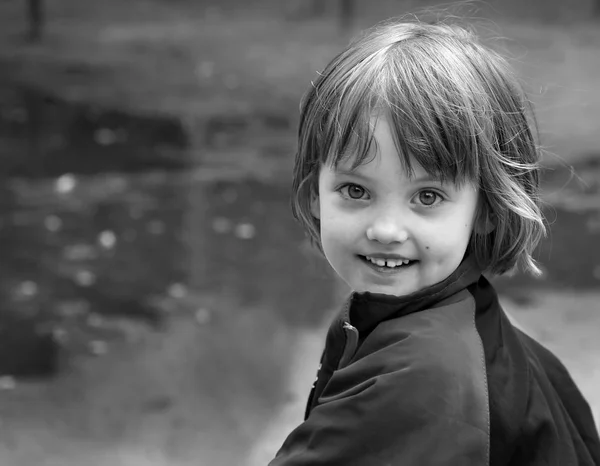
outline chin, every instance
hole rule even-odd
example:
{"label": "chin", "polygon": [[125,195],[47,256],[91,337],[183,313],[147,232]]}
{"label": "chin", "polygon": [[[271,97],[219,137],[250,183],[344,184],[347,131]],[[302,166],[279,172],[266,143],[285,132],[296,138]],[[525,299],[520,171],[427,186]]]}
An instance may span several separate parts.
{"label": "chin", "polygon": [[401,297],[412,293],[417,290],[409,288],[399,286],[387,285],[389,286],[384,285],[378,286],[370,285],[364,285],[353,289],[356,291],[361,293],[368,292],[376,294],[383,294],[393,296]]}

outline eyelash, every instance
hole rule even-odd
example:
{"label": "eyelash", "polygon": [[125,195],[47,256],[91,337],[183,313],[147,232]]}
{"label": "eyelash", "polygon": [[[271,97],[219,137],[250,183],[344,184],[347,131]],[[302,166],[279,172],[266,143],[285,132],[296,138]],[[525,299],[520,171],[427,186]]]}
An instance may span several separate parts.
{"label": "eyelash", "polygon": [[[353,201],[363,201],[366,199],[360,198],[354,198],[350,197],[347,193],[347,189],[351,187],[357,187],[361,189],[367,195],[367,190],[361,186],[355,183],[346,183],[337,188],[336,192],[337,191],[346,199]],[[435,195],[437,200],[441,200],[439,202],[435,202],[431,205],[421,204],[420,205],[425,208],[436,208],[439,204],[447,199],[437,191],[432,189],[422,189],[417,192],[413,198],[417,196],[422,193],[431,193]],[[346,189],[346,193],[342,192]]]}

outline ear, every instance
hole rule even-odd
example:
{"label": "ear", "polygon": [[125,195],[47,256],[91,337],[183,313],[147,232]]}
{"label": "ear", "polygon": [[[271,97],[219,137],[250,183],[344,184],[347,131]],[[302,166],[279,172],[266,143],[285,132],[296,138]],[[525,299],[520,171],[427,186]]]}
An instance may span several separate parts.
{"label": "ear", "polygon": [[484,236],[492,232],[496,227],[495,216],[491,215],[488,213],[483,213],[482,215],[478,216],[475,227],[475,232],[480,235]]}
{"label": "ear", "polygon": [[312,215],[316,218],[320,220],[320,204],[318,195],[314,194],[311,197],[311,207],[310,205]]}
{"label": "ear", "polygon": [[477,211],[475,217],[473,232],[478,235],[483,236],[487,235],[493,231],[496,227],[496,217],[489,205],[487,200],[481,193],[478,200]]}

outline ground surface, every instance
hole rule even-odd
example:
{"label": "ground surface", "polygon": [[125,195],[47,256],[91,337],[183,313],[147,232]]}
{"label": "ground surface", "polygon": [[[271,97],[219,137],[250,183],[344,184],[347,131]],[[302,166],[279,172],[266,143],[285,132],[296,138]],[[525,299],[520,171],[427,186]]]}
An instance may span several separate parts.
{"label": "ground surface", "polygon": [[[0,379],[0,463],[12,466],[48,465],[264,465],[302,416],[304,400],[313,379],[326,325],[344,291],[307,247],[288,212],[289,183],[298,99],[315,74],[348,39],[332,18],[311,21],[281,20],[287,13],[270,9],[229,9],[229,13],[197,4],[135,1],[126,3],[59,0],[49,3],[47,37],[41,45],[24,44],[21,5],[11,1],[0,3],[0,53],[2,161],[9,160],[27,176],[7,181],[2,188],[3,263],[0,267],[6,306],[39,316],[59,337],[63,345],[60,376],[38,383]],[[497,283],[508,311],[521,325],[560,355],[600,416],[600,350],[595,333],[600,323],[600,178],[599,165],[600,99],[596,79],[600,72],[600,32],[582,13],[586,5],[575,2],[567,10],[545,1],[543,12],[532,3],[520,17],[505,10],[494,26],[507,38],[497,44],[510,53],[537,106],[544,144],[548,147],[545,193],[553,232],[539,253],[547,275],[541,281],[521,277]],[[395,11],[390,1],[380,10],[361,13],[364,24]],[[143,168],[125,164],[133,155],[162,162]],[[20,161],[34,156],[46,168],[40,173]],[[161,324],[131,316],[166,315]],[[184,129],[184,138],[175,129],[152,121],[167,120]],[[126,117],[103,114],[108,109],[123,111]],[[166,159],[172,165],[169,171],[157,169]],[[569,182],[569,165],[578,175]],[[77,125],[84,115],[89,126]],[[81,173],[92,164],[93,173]],[[95,156],[81,163],[84,154]]]}

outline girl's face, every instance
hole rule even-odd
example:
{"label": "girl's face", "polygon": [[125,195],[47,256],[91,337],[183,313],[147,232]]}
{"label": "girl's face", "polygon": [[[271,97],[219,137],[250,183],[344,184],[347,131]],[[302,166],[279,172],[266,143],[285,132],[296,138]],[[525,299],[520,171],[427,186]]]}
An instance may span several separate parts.
{"label": "girl's face", "polygon": [[451,182],[441,182],[432,178],[413,160],[414,176],[410,179],[403,167],[386,118],[380,118],[375,122],[374,136],[378,150],[373,160],[351,171],[351,161],[335,168],[322,166],[319,177],[319,195],[312,204],[313,215],[320,219],[321,241],[326,258],[337,273],[354,291],[404,296],[443,281],[458,267],[466,251],[474,226],[478,202],[478,190],[474,185],[466,183],[459,187]]}

